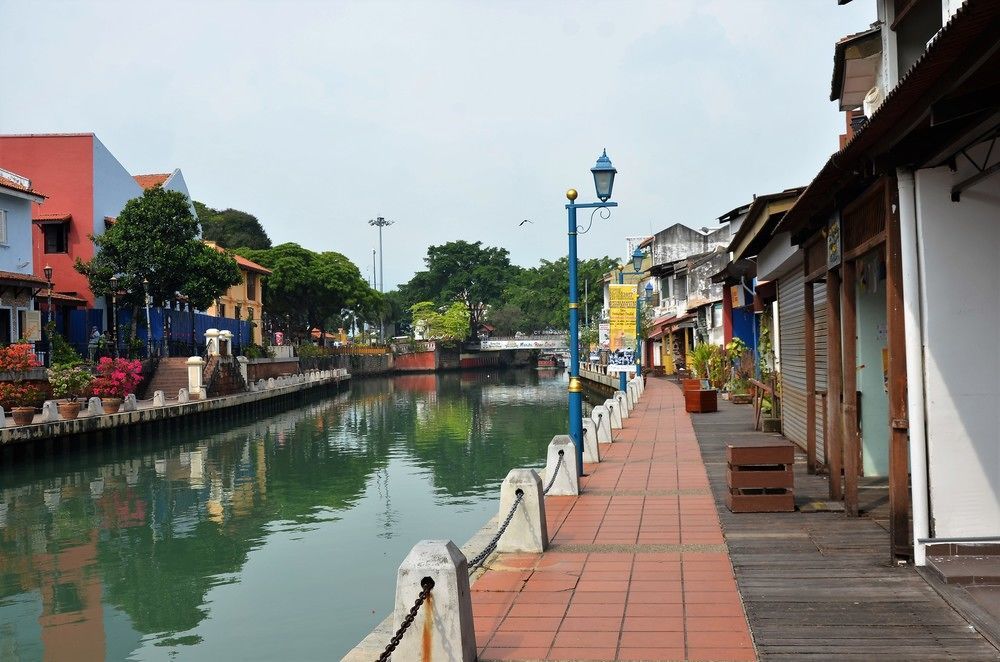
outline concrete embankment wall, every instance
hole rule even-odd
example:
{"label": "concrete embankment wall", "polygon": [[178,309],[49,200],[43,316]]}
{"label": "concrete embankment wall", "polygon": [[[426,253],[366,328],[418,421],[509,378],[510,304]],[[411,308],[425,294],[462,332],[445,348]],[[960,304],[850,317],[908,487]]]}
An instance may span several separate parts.
{"label": "concrete embankment wall", "polygon": [[161,426],[211,413],[215,417],[228,415],[238,411],[290,406],[310,392],[336,391],[347,387],[351,379],[350,375],[342,377],[332,377],[278,386],[262,391],[248,392],[223,397],[150,407],[143,407],[136,410],[107,415],[85,416],[72,420],[62,420],[0,429],[0,447],[7,447],[62,438],[77,440],[83,436],[119,430],[137,431],[146,426]]}
{"label": "concrete embankment wall", "polygon": [[393,372],[395,368],[394,357],[390,354],[348,354],[344,353],[320,357],[304,357],[299,359],[301,370],[319,369],[317,370],[345,369],[354,377],[389,374]]}

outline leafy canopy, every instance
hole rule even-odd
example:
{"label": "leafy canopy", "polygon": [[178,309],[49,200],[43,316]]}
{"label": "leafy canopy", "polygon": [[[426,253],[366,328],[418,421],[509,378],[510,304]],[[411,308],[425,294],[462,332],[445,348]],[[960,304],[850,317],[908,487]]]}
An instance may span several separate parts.
{"label": "leafy canopy", "polygon": [[230,208],[220,211],[209,207],[198,201],[193,202],[202,227],[203,238],[214,242],[223,248],[234,249],[238,248],[265,249],[272,247],[272,243],[259,220],[250,213]]}

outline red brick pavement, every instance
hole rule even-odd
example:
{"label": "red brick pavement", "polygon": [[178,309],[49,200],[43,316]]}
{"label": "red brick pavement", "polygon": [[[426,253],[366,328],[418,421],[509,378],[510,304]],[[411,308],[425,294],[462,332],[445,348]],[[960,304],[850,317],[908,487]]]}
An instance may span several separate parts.
{"label": "red brick pavement", "polygon": [[704,467],[689,416],[684,411],[682,392],[672,383],[649,378],[645,393],[613,443],[602,445],[602,463],[586,466],[579,497],[547,497],[545,507],[552,547],[543,554],[504,554],[491,562],[488,571],[473,584],[473,605],[480,660],[757,660]]}

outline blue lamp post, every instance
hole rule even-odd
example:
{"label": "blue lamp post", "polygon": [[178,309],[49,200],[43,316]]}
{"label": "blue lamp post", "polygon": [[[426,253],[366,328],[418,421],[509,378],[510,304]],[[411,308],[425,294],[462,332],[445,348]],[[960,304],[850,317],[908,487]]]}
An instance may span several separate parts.
{"label": "blue lamp post", "polygon": [[636,368],[636,376],[642,376],[643,339],[641,338],[642,327],[641,321],[642,317],[642,304],[651,302],[653,287],[651,283],[647,282],[644,291],[646,296],[637,296],[636,303],[636,352],[635,356]]}
{"label": "blue lamp post", "polygon": [[[582,384],[579,378],[579,312],[577,270],[577,235],[588,232],[592,224],[594,214],[601,210],[601,218],[609,218],[611,208],[616,207],[617,203],[608,201],[611,197],[616,170],[604,150],[592,170],[597,197],[601,202],[587,203],[575,203],[579,193],[574,189],[569,189],[566,194],[569,203],[565,205],[568,212],[569,330],[570,367],[568,393],[569,409],[569,433],[576,449],[578,470],[582,476],[583,460],[583,429],[582,422],[583,412],[582,401],[583,393]],[[591,209],[591,223],[584,229],[577,225],[577,209]]]}

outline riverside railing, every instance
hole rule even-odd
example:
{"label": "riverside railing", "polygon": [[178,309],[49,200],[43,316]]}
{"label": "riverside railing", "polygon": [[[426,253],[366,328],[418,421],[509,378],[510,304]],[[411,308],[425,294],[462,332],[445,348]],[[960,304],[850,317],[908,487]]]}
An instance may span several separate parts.
{"label": "riverside railing", "polygon": [[[497,531],[480,553],[469,560],[451,540],[422,540],[413,547],[398,569],[393,620],[395,634],[376,662],[385,662],[396,651],[402,660],[427,659],[473,662],[477,653],[471,598],[470,577],[483,568],[494,553],[512,552],[541,553],[549,544],[545,513],[545,496],[575,496],[580,494],[579,475],[575,446],[569,435],[556,435],[547,447],[545,476],[548,480],[543,488],[539,474],[534,469],[512,469],[501,484]],[[628,382],[626,391],[618,391],[602,405],[597,405],[583,421],[586,462],[600,462],[599,443],[612,443],[612,429],[622,429],[622,420],[635,405],[644,391],[643,377],[636,377]],[[415,626],[423,634],[419,637],[404,634]],[[433,600],[427,600],[432,586],[435,590]]]}

